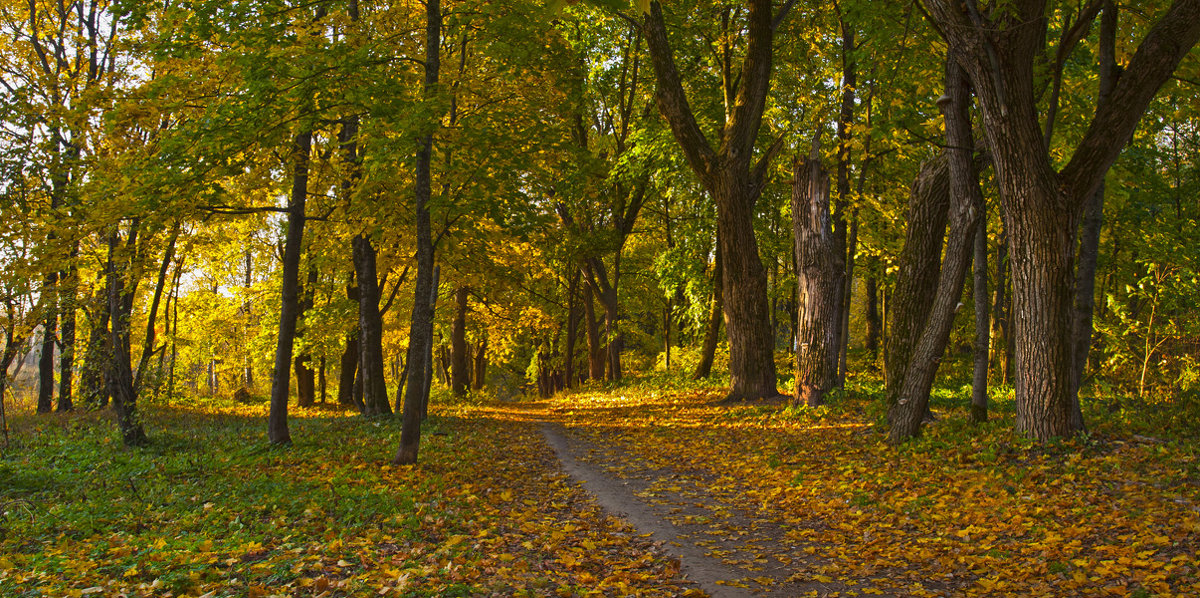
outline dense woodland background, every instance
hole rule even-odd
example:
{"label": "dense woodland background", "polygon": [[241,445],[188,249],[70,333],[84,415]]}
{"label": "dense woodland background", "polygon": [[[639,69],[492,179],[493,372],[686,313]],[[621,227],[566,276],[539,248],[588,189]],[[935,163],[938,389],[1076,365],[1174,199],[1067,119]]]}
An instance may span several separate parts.
{"label": "dense woodland background", "polygon": [[1077,399],[1114,410],[1196,405],[1200,385],[1197,218],[1200,214],[1200,63],[1191,48],[1200,34],[1200,2],[1052,2],[634,2],[291,2],[40,1],[0,4],[0,211],[0,294],[9,400],[34,402],[38,412],[114,407],[126,444],[146,442],[137,401],[208,393],[271,402],[270,440],[288,443],[287,404],[337,403],[374,415],[406,413],[400,461],[413,460],[431,386],[457,396],[513,398],[654,371],[725,380],[732,400],[788,394],[815,407],[849,377],[885,375],[892,441],[918,434],[937,369],[975,367],[974,417],[986,418],[987,396],[1016,397],[1016,428],[1040,440],[1086,430]]}

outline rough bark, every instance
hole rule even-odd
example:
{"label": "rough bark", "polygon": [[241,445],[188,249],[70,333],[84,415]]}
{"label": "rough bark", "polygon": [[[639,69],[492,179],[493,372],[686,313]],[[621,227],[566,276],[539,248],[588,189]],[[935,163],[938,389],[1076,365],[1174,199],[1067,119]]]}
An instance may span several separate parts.
{"label": "rough bark", "polygon": [[1134,53],[1109,96],[1098,103],[1096,113],[1065,167],[1056,172],[1044,143],[1034,91],[1035,63],[1041,54],[1048,22],[1044,0],[1020,0],[985,18],[973,10],[974,4],[942,0],[925,0],[929,13],[970,75],[980,101],[984,129],[992,152],[1011,242],[1016,360],[1016,427],[1022,434],[1043,441],[1082,431],[1073,372],[1072,312],[1075,295],[1075,236],[1081,212],[1128,141],[1151,100],[1200,37],[1200,0],[1175,0],[1153,25]]}
{"label": "rough bark", "polygon": [[723,318],[723,265],[721,244],[718,238],[715,249],[713,268],[713,288],[708,317],[700,358],[692,378],[694,380],[704,379],[710,376],[718,342]]}
{"label": "rough bark", "polygon": [[[408,366],[410,370],[405,395],[400,445],[393,464],[415,464],[418,458],[422,410],[427,405],[432,343],[432,303],[434,258],[428,207],[431,191],[432,131],[426,131],[419,139],[414,189],[416,214],[417,252],[417,270],[409,339]],[[440,65],[441,24],[440,0],[426,0],[426,53],[424,67],[424,96],[429,99],[436,94]],[[433,127],[436,119],[430,114],[428,126]]]}
{"label": "rough bark", "polygon": [[[946,72],[946,92],[941,103],[944,114],[951,200],[950,229],[936,291],[932,305],[928,305],[928,296],[921,298],[929,315],[914,347],[894,402],[889,408],[889,442],[898,443],[917,435],[926,417],[929,396],[938,367],[946,346],[962,294],[966,272],[971,261],[974,239],[983,210],[983,198],[975,165],[970,113],[970,87],[964,71],[954,59],[948,57]],[[906,301],[919,301],[915,297]]]}
{"label": "rough bark", "polygon": [[841,306],[843,290],[844,258],[836,243],[830,215],[830,179],[820,161],[818,149],[815,142],[812,155],[793,164],[792,215],[796,257],[799,313],[797,326],[796,379],[794,399],[796,403],[816,407],[824,404],[824,394],[837,384],[840,349],[838,338],[842,315]]}
{"label": "rough bark", "polygon": [[453,395],[457,397],[465,397],[470,387],[471,364],[466,337],[466,314],[468,306],[469,288],[465,286],[459,286],[455,292],[455,315],[452,327],[451,338],[451,386]]}
{"label": "rough bark", "polygon": [[713,197],[717,207],[717,223],[726,267],[723,278],[724,311],[730,348],[731,389],[726,399],[731,400],[778,396],[765,271],[760,260],[753,227],[754,208],[763,186],[767,168],[778,146],[774,145],[755,163],[753,156],[771,79],[774,11],[771,0],[751,0],[745,24],[746,49],[735,93],[720,133],[720,143],[715,149],[703,133],[689,104],[671,49],[660,3],[652,1],[645,19],[646,37],[657,82],[656,101],[692,169]]}
{"label": "rough bark", "polygon": [[268,421],[268,439],[273,444],[291,444],[287,418],[289,394],[290,371],[299,310],[299,271],[301,258],[312,135],[311,131],[303,131],[295,137],[292,150],[292,186],[287,214],[288,222],[285,239],[281,273],[281,306],[273,372]]}
{"label": "rough bark", "polygon": [[934,296],[940,271],[941,253],[946,228],[949,205],[949,170],[947,156],[943,153],[936,158],[923,164],[912,187],[906,219],[905,240],[899,260],[899,272],[894,290],[889,294],[887,305],[888,330],[884,351],[887,404],[894,404],[911,358],[911,353],[924,327],[928,314],[928,298]]}

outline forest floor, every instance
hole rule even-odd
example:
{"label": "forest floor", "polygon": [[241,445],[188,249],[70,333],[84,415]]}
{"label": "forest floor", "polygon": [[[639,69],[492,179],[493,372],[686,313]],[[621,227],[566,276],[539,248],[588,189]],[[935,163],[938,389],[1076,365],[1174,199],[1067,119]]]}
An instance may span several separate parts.
{"label": "forest floor", "polygon": [[1194,426],[1170,426],[1170,409],[1138,410],[1139,419],[1126,418],[1124,406],[1089,405],[1090,436],[1042,447],[1012,434],[1011,394],[996,393],[994,422],[972,427],[960,410],[962,390],[939,390],[934,406],[941,416],[921,439],[896,449],[882,444],[877,386],[855,382],[826,409],[795,409],[776,402],[719,405],[720,388],[667,388],[660,379],[609,389],[585,389],[542,401],[435,406],[424,433],[418,467],[388,466],[397,442],[399,423],[321,409],[293,410],[291,448],[274,448],[265,442],[265,407],[215,398],[142,404],[152,445],[142,449],[121,448],[108,413],[33,415],[25,404],[9,405],[12,440],[0,459],[0,596],[320,596],[979,596],[1200,596],[1200,462]]}

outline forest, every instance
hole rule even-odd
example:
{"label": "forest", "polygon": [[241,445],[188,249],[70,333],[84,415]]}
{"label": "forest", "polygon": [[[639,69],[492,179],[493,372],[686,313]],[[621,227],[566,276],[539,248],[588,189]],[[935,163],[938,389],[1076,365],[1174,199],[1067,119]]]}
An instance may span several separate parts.
{"label": "forest", "polygon": [[1200,0],[832,0],[488,0],[158,0],[0,0],[0,428],[0,594],[18,596],[684,595],[751,596],[1195,595],[1200,589],[1200,228]]}

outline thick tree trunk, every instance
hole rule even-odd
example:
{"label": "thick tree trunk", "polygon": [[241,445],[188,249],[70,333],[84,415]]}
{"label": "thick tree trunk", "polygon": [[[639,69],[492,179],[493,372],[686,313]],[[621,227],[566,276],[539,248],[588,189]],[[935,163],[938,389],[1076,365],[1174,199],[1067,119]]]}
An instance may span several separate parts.
{"label": "thick tree trunk", "polygon": [[971,409],[971,420],[975,423],[984,423],[988,417],[988,403],[987,388],[989,347],[990,341],[987,254],[987,214],[980,216],[974,246],[973,274],[974,278],[973,291],[976,335],[973,358],[974,364]]}
{"label": "thick tree trunk", "polygon": [[718,342],[723,318],[723,272],[724,268],[719,237],[715,248],[713,274],[713,290],[701,353],[700,360],[692,377],[693,380],[700,380],[710,376]]}
{"label": "thick tree trunk", "polygon": [[452,394],[457,397],[465,397],[470,387],[470,381],[471,367],[465,331],[469,294],[469,287],[461,286],[455,290],[455,316],[452,329],[451,338],[452,363],[451,368],[452,379],[451,384]]}
{"label": "thick tree trunk", "polygon": [[975,166],[970,114],[971,93],[966,74],[953,58],[948,58],[946,72],[946,94],[941,102],[945,118],[946,149],[949,165],[951,208],[951,225],[937,287],[932,306],[928,305],[928,295],[921,299],[910,298],[909,302],[922,300],[929,315],[910,354],[910,359],[894,403],[889,406],[889,442],[898,443],[917,435],[928,411],[928,399],[939,364],[945,349],[963,291],[966,271],[971,260],[974,239],[983,210],[983,199]]}
{"label": "thick tree trunk", "polygon": [[796,382],[794,398],[795,403],[816,407],[824,404],[824,394],[838,383],[839,348],[838,333],[842,317],[841,304],[843,292],[844,256],[838,249],[831,223],[829,200],[830,185],[829,176],[821,164],[815,142],[813,153],[807,159],[799,160],[793,165],[792,214],[796,257],[799,313],[796,358]]}
{"label": "thick tree trunk", "polygon": [[718,225],[723,254],[723,303],[727,337],[729,341],[731,386],[726,401],[778,396],[772,337],[766,292],[766,276],[759,255],[753,227],[753,214],[756,198],[750,194],[744,182],[723,180],[714,195],[718,206]]}
{"label": "thick tree trunk", "polygon": [[296,135],[292,150],[293,181],[288,211],[288,224],[285,239],[281,276],[281,304],[278,335],[272,378],[272,385],[268,421],[268,439],[273,444],[291,444],[287,418],[291,362],[299,309],[299,273],[305,217],[305,204],[307,197],[308,170],[312,136],[311,130]]}
{"label": "thick tree trunk", "polygon": [[940,272],[941,254],[947,221],[950,178],[947,158],[944,153],[922,165],[912,188],[906,220],[905,240],[899,260],[899,272],[895,288],[889,295],[887,304],[888,332],[885,343],[885,379],[888,405],[894,404],[909,365],[913,348],[916,344],[929,314],[928,298],[935,295]]}
{"label": "thick tree trunk", "polygon": [[363,394],[364,416],[391,416],[392,411],[387,394],[382,346],[383,326],[379,307],[381,294],[378,282],[376,251],[369,237],[360,234],[352,241],[358,293],[360,367],[363,384]]}
{"label": "thick tree trunk", "polygon": [[[408,362],[410,370],[404,401],[403,421],[399,449],[393,461],[395,465],[417,463],[423,410],[428,400],[432,342],[433,293],[434,289],[433,273],[434,259],[428,204],[431,194],[431,173],[432,131],[421,135],[418,147],[414,189],[416,207],[417,267],[414,301],[410,328]],[[440,0],[426,0],[426,54],[424,66],[425,74],[423,95],[428,98],[436,94],[440,65],[441,24]]]}

